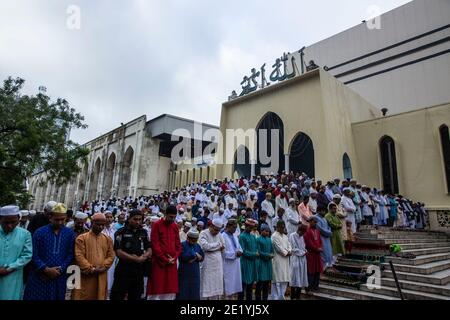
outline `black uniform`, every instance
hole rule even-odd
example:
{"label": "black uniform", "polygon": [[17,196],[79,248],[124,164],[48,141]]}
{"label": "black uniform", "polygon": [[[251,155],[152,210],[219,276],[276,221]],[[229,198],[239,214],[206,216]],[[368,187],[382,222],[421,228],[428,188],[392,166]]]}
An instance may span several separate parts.
{"label": "black uniform", "polygon": [[[115,269],[114,276],[114,282],[111,291],[111,300],[123,300],[128,293],[128,300],[140,300],[144,288],[144,279],[145,263],[137,263],[125,261],[119,258],[119,261]],[[120,249],[128,254],[133,254],[139,256],[143,254],[149,249],[150,245],[147,232],[143,229],[132,230],[128,225],[115,232],[114,250]]]}

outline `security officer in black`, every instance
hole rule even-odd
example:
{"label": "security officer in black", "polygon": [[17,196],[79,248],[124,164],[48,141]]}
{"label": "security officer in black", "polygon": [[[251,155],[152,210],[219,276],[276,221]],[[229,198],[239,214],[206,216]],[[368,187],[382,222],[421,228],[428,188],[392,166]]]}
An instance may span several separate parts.
{"label": "security officer in black", "polygon": [[144,289],[144,276],[145,266],[151,257],[151,250],[147,232],[142,228],[143,222],[143,214],[138,210],[130,210],[128,219],[124,227],[115,233],[115,239],[114,248],[119,261],[115,269],[113,287],[112,285],[110,300],[124,300],[127,295],[127,300],[140,300]]}

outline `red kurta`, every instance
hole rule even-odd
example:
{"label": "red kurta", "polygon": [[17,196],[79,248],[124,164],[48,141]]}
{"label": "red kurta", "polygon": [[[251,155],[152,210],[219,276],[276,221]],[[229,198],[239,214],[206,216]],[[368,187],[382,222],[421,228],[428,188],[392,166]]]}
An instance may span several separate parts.
{"label": "red kurta", "polygon": [[323,270],[323,264],[320,253],[319,249],[323,248],[322,247],[322,241],[320,235],[320,231],[316,228],[307,227],[308,228],[303,237],[304,237],[305,246],[307,251],[306,257],[307,259],[307,270],[308,274],[321,273]]}
{"label": "red kurta", "polygon": [[[152,269],[151,278],[148,287],[148,291],[150,295],[163,294],[169,294],[178,293],[178,281],[177,262],[178,258],[181,253],[181,246],[178,227],[175,222],[168,224],[163,218],[152,225],[151,239],[152,257]],[[175,259],[175,263],[171,265],[168,264],[168,255]]]}

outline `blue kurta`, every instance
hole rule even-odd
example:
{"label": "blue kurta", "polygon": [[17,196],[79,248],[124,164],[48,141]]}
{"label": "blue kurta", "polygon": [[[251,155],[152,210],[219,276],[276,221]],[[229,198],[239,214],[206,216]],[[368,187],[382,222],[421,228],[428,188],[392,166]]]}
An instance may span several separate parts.
{"label": "blue kurta", "polygon": [[179,266],[178,270],[179,284],[179,292],[177,296],[177,300],[200,300],[200,270],[199,261],[197,260],[191,263],[188,262],[195,259],[197,253],[204,257],[204,253],[199,244],[192,246],[186,241],[181,243],[182,248],[182,252],[179,258]]}
{"label": "blue kurta", "polygon": [[23,287],[23,268],[32,259],[32,241],[30,232],[17,226],[11,233],[5,233],[0,225],[0,267],[15,270],[15,271],[6,276],[0,278],[0,300],[20,300],[21,298]]}
{"label": "blue kurta", "polygon": [[272,260],[274,253],[272,242],[270,237],[265,237],[261,236],[257,238],[257,242],[259,254],[258,263],[258,281],[272,281]]}
{"label": "blue kurta", "polygon": [[331,243],[331,239],[330,238],[332,233],[331,229],[329,225],[325,218],[317,214],[316,216],[318,220],[317,227],[319,229],[321,237],[323,250],[321,254],[322,259],[325,265],[327,266],[331,266],[333,262],[333,255]]}
{"label": "blue kurta", "polygon": [[[33,269],[30,274],[25,289],[24,300],[65,300],[67,273],[68,266],[72,264],[74,257],[74,249],[75,233],[70,229],[66,227],[62,227],[56,236],[50,224],[37,230],[33,236]],[[47,267],[61,267],[61,275],[56,279],[49,279],[43,275],[43,270]]]}

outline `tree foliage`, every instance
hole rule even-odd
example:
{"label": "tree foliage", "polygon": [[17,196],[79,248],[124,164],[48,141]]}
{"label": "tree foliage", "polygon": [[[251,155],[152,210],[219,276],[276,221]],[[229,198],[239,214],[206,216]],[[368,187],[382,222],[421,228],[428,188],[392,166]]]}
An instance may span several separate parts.
{"label": "tree foliage", "polygon": [[80,171],[79,162],[85,160],[90,151],[67,138],[72,128],[85,129],[84,117],[71,108],[66,100],[59,98],[55,101],[51,101],[50,97],[46,94],[46,88],[40,87],[36,95],[26,95],[21,93],[25,81],[20,78],[13,79],[9,77],[0,88],[0,205],[16,203],[25,206],[31,199],[31,195],[27,192],[25,182],[28,177],[40,171],[45,171],[49,180],[59,185],[66,183]]}

